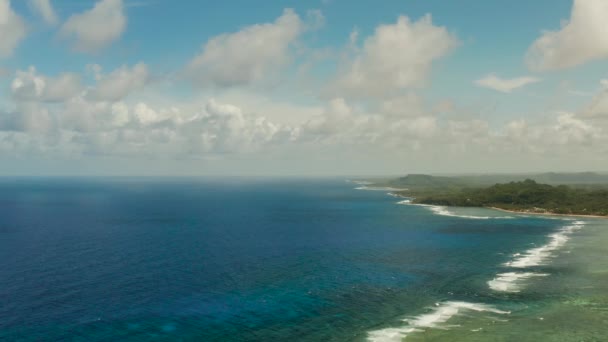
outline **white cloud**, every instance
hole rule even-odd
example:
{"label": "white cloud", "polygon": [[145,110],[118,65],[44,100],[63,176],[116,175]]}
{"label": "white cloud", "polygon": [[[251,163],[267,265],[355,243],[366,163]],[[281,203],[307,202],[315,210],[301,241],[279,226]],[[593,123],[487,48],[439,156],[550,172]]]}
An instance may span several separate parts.
{"label": "white cloud", "polygon": [[122,102],[117,102],[112,105],[111,109],[112,115],[111,124],[118,127],[126,125],[130,119],[128,106]]}
{"label": "white cloud", "polygon": [[43,18],[46,23],[50,25],[54,25],[58,23],[58,18],[54,10],[50,0],[29,0],[29,4],[32,9],[39,15]]}
{"label": "white cloud", "polygon": [[308,10],[307,13],[307,17],[308,21],[306,24],[307,28],[313,30],[317,30],[321,28],[325,25],[325,18],[321,10],[317,9],[313,9],[315,10]]}
{"label": "white cloud", "polygon": [[46,134],[50,133],[54,125],[53,120],[47,108],[36,103],[24,103],[18,105],[16,112],[4,113],[0,113],[0,131],[6,131],[23,132],[35,135]]}
{"label": "white cloud", "polygon": [[11,84],[12,96],[19,101],[61,102],[78,95],[82,88],[79,75],[72,73],[64,73],[55,78],[50,78],[42,75],[38,75],[35,67],[31,67],[26,71],[18,70]]}
{"label": "white cloud", "polygon": [[[197,134],[191,136],[195,143],[190,145],[205,151],[210,151],[223,153],[227,153],[239,151],[244,152],[250,151],[256,149],[265,144],[271,143],[274,139],[282,136],[281,131],[290,129],[285,128],[280,125],[269,121],[264,117],[253,117],[244,114],[241,108],[233,105],[217,103],[214,99],[210,99],[205,109],[205,112],[181,127],[189,132],[193,127],[198,129]],[[284,132],[288,136],[288,132]]]}
{"label": "white cloud", "polygon": [[411,117],[422,116],[426,114],[424,108],[424,104],[420,96],[413,93],[409,93],[404,95],[400,96],[393,97],[382,101],[380,111],[385,114],[389,115],[406,116]]}
{"label": "white cloud", "polygon": [[285,9],[282,15],[273,23],[258,24],[246,27],[236,33],[223,34],[210,39],[205,45],[202,52],[191,61],[186,69],[187,75],[197,82],[203,84],[214,84],[220,86],[229,86],[244,85],[259,81],[287,65],[290,60],[290,47],[305,28],[299,16],[292,9]]}
{"label": "white cloud", "polygon": [[303,139],[322,140],[338,134],[342,134],[348,132],[351,128],[356,119],[353,115],[353,110],[343,98],[335,98],[328,102],[324,111],[320,114],[316,115],[307,121],[303,126]]}
{"label": "white cloud", "polygon": [[608,1],[602,0],[574,0],[571,16],[570,20],[557,31],[545,31],[532,45],[529,49],[526,58],[528,66],[533,70],[551,70],[568,68],[583,64],[590,61],[608,58],[608,5]]}
{"label": "white cloud", "polygon": [[554,127],[554,128],[557,133],[555,136],[557,142],[561,144],[580,144],[589,145],[600,136],[601,133],[599,129],[591,124],[577,117],[572,113],[561,113],[557,118],[557,122]]}
{"label": "white cloud", "polygon": [[299,128],[296,143],[309,143],[313,142],[325,146],[330,146],[350,149],[354,146],[361,148],[368,148],[372,146],[390,151],[397,149],[409,149],[415,144],[421,145],[422,141],[427,141],[436,135],[439,130],[439,125],[436,117],[422,109],[417,99],[410,97],[403,104],[411,105],[413,109],[401,108],[400,112],[387,114],[379,108],[380,112],[370,112],[361,108],[355,107],[343,98],[336,98],[329,101],[323,113],[314,116]]}
{"label": "white cloud", "polygon": [[126,29],[127,21],[122,0],[100,0],[93,8],[83,13],[73,15],[63,24],[60,34],[64,37],[73,39],[73,48],[78,51],[91,53],[96,52],[109,45],[114,41],[118,39]]}
{"label": "white cloud", "polygon": [[[353,59],[347,62],[347,67],[339,75],[333,87],[332,92],[338,95],[360,97],[366,97],[373,96],[377,97],[392,96],[397,91],[408,88],[417,88],[425,85],[433,62],[442,57],[458,45],[458,41],[445,27],[435,26],[430,15],[426,15],[417,21],[413,22],[406,16],[400,16],[395,24],[381,25],[376,28],[374,35],[366,39],[361,51],[355,55]],[[351,45],[356,38],[356,34],[350,34]]]}
{"label": "white cloud", "polygon": [[98,102],[91,102],[81,96],[66,100],[62,105],[55,109],[54,113],[62,130],[80,133],[89,132],[104,132],[110,128],[108,121],[112,121],[112,110],[108,103]]}
{"label": "white cloud", "polygon": [[608,118],[608,88],[603,88],[598,94],[594,96],[590,104],[584,109],[583,114],[588,117]]}
{"label": "white cloud", "polygon": [[516,142],[525,142],[529,133],[528,124],[525,120],[519,119],[507,123],[505,128],[508,139],[509,138]]}
{"label": "white cloud", "polygon": [[253,114],[262,114],[270,120],[293,126],[298,126],[309,119],[313,116],[319,114],[323,111],[323,104],[310,104],[304,105],[300,103],[292,103],[288,99],[265,96],[257,92],[251,92],[244,89],[233,89],[229,91],[225,91],[213,95],[216,101],[222,103],[236,103],[242,108],[246,108]]}
{"label": "white cloud", "polygon": [[10,0],[0,0],[0,57],[7,57],[11,55],[21,40],[26,36],[27,30],[25,23],[21,17],[12,10]]}
{"label": "white cloud", "polygon": [[509,79],[503,79],[499,77],[494,74],[490,74],[473,82],[479,86],[495,90],[500,92],[509,93],[514,90],[522,87],[529,84],[540,82],[540,79],[533,77],[525,76],[527,77],[520,77]]}
{"label": "white cloud", "polygon": [[419,138],[429,138],[433,137],[438,130],[438,125],[436,117],[429,116],[420,117],[414,118],[405,122],[405,126],[408,132],[413,136]]}
{"label": "white cloud", "polygon": [[150,79],[148,68],[145,63],[139,63],[131,68],[123,66],[106,75],[102,74],[99,66],[90,67],[95,70],[95,77],[98,85],[89,92],[89,96],[94,99],[100,101],[117,101],[122,99],[135,91],[143,89]]}

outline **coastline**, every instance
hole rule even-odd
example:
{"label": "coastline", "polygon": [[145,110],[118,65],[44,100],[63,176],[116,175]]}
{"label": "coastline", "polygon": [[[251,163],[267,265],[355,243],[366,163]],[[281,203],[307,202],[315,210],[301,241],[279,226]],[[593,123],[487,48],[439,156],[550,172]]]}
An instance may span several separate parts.
{"label": "coastline", "polygon": [[[399,204],[428,206],[435,214],[465,218],[489,219],[506,218],[496,212],[509,213],[512,219],[526,217],[533,215],[539,218],[554,219],[558,228],[549,232],[544,242],[536,243],[523,251],[515,250],[507,260],[500,260],[496,274],[486,280],[489,293],[507,296],[506,300],[495,301],[495,295],[488,300],[469,301],[465,298],[441,301],[417,315],[406,318],[403,323],[368,331],[368,341],[395,341],[415,333],[414,338],[463,342],[470,341],[478,333],[481,340],[519,337],[534,340],[581,340],[592,339],[605,340],[608,336],[603,329],[608,316],[598,309],[606,308],[608,287],[596,285],[605,283],[608,260],[602,248],[608,240],[608,221],[595,219],[606,219],[608,216],[592,215],[562,214],[547,212],[532,212],[533,208],[528,209],[512,210],[489,206],[465,207],[415,203],[415,197],[403,192],[387,192],[398,199]],[[536,293],[540,298],[534,307],[513,305],[513,299],[525,302],[527,293]],[[558,269],[566,267],[572,272],[552,272],[550,268],[544,268],[549,264]],[[458,209],[488,209],[497,210],[494,214],[487,212],[462,210]],[[573,322],[571,317],[580,317],[583,323]],[[500,314],[510,315],[501,319]],[[492,323],[487,322],[488,317],[492,318]],[[577,292],[573,288],[582,288]]]}
{"label": "coastline", "polygon": [[[606,340],[608,336],[604,329],[608,311],[601,311],[608,308],[608,287],[599,284],[606,284],[608,257],[603,251],[608,237],[608,220],[608,216],[594,215],[562,214],[547,212],[534,212],[530,209],[511,210],[490,206],[466,207],[427,204],[436,214],[466,218],[483,218],[475,215],[488,215],[491,220],[498,212],[509,213],[510,218],[519,218],[533,215],[541,218],[557,220],[558,229],[551,231],[546,237],[546,241],[536,244],[522,251],[516,250],[506,262],[502,259],[494,278],[488,277],[486,283],[491,293],[506,296],[506,300],[493,301],[494,295],[487,301],[452,301],[438,302],[421,314],[403,319],[406,323],[368,331],[368,341],[396,341],[416,332],[414,338],[461,342],[490,339],[559,340],[584,340],[589,339]],[[399,199],[399,204],[424,205],[415,203],[415,197],[403,192],[389,192],[388,194]],[[534,293],[539,296],[535,306],[513,305],[513,300],[525,302],[527,293]],[[460,213],[459,209],[487,209],[496,210],[495,214],[464,210]],[[544,268],[549,264],[557,269],[568,268],[571,272],[552,272],[550,268]],[[503,318],[499,316],[503,311],[510,316]],[[492,323],[487,322],[488,317],[492,318]],[[572,317],[581,318],[573,322]]]}
{"label": "coastline", "polygon": [[[608,219],[608,216],[596,215],[571,214],[563,214],[547,212],[532,212],[517,210],[512,210],[495,207],[476,207],[478,208],[482,208],[495,210],[508,213],[523,215],[547,216],[570,217],[577,218],[575,217],[582,218],[589,218]],[[414,200],[416,197],[407,196],[394,192],[389,192],[390,195],[395,197]],[[452,207],[445,205],[439,205],[445,207]],[[412,204],[418,204],[413,202],[412,202]]]}
{"label": "coastline", "polygon": [[529,212],[525,211],[511,210],[495,207],[483,207],[483,208],[495,210],[503,212],[518,214],[522,215],[526,215],[549,216],[572,217],[589,218],[593,218],[608,219],[608,216],[594,215],[571,214],[562,214],[546,212],[543,213],[539,212]]}

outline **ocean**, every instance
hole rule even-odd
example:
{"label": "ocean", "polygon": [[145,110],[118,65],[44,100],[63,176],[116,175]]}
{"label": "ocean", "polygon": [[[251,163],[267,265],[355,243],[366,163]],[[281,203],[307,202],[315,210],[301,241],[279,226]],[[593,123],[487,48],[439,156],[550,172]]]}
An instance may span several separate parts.
{"label": "ocean", "polygon": [[525,216],[490,210],[411,205],[406,199],[389,196],[389,189],[373,188],[340,179],[284,179],[54,178],[5,178],[0,180],[0,341],[367,341],[536,341],[608,341],[608,226],[603,219]]}

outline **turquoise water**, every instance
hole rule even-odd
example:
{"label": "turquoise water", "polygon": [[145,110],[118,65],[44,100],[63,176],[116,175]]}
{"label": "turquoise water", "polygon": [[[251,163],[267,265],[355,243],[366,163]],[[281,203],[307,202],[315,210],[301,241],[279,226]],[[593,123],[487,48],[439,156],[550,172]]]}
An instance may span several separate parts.
{"label": "turquoise water", "polygon": [[149,341],[254,341],[287,340],[309,341],[394,340],[533,340],[530,336],[570,340],[600,340],[605,339],[607,266],[603,242],[607,241],[602,220],[567,220],[516,216],[489,210],[413,206],[379,191],[356,190],[357,185],[337,179],[320,180],[162,179],[3,179],[0,188],[0,339],[10,341]]}

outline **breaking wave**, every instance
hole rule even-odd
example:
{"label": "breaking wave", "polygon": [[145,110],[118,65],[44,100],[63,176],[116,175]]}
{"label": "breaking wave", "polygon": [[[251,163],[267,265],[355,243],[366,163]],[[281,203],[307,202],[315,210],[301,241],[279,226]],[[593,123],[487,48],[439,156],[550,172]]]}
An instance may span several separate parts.
{"label": "breaking wave", "polygon": [[511,312],[499,310],[489,305],[484,304],[455,301],[448,301],[450,302],[437,303],[435,308],[431,312],[410,318],[402,319],[405,323],[402,327],[387,328],[368,332],[368,341],[381,342],[400,341],[411,333],[423,331],[430,328],[439,328],[446,329],[450,327],[444,324],[451,318],[466,311],[483,312],[487,312],[504,315]]}
{"label": "breaking wave", "polygon": [[[558,231],[549,235],[550,239],[548,243],[542,246],[530,249],[523,253],[517,253],[513,255],[513,259],[503,265],[510,268],[523,269],[544,265],[550,258],[554,256],[554,252],[564,246],[570,238],[569,236],[575,231],[580,229],[585,225],[585,221],[574,221],[573,223],[565,226]],[[547,274],[541,273],[513,271],[499,274],[493,279],[488,281],[488,285],[492,290],[500,292],[519,292],[524,285],[522,282],[527,279],[534,277],[547,276]]]}

